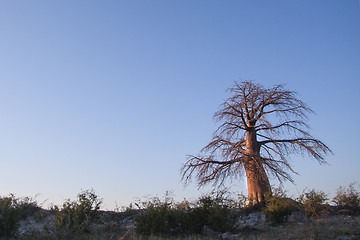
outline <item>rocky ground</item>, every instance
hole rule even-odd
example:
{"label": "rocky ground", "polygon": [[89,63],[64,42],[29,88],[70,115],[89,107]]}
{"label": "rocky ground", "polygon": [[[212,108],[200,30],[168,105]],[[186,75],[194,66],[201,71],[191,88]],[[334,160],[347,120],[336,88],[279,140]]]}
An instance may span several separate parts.
{"label": "rocky ground", "polygon": [[[140,236],[135,234],[135,223],[132,217],[120,212],[102,211],[99,216],[99,221],[92,225],[91,232],[74,238],[72,239],[114,239],[118,240],[123,239],[343,239],[360,239],[360,216],[356,216],[351,212],[347,211],[343,211],[314,218],[307,218],[303,211],[294,211],[282,225],[273,226],[268,223],[263,212],[256,212],[239,217],[236,225],[237,233],[222,233],[216,232],[205,225],[200,235],[192,236]],[[50,211],[41,209],[33,215],[21,221],[15,239],[60,239],[56,235],[54,223],[54,214]]]}

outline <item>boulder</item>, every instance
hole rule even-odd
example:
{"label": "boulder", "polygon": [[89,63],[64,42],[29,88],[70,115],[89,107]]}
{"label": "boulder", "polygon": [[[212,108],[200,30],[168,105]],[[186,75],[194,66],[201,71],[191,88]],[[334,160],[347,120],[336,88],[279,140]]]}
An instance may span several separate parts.
{"label": "boulder", "polygon": [[241,216],[238,220],[235,227],[236,227],[237,230],[251,229],[259,229],[264,227],[266,223],[266,221],[265,214],[262,212],[254,212],[256,213],[252,213],[246,216]]}

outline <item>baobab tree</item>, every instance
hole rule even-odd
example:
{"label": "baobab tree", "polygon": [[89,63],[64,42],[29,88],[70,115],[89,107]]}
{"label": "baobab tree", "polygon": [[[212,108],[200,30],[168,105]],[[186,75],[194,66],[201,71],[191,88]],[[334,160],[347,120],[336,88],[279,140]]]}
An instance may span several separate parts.
{"label": "baobab tree", "polygon": [[194,174],[199,186],[212,182],[214,185],[223,184],[225,179],[240,176],[246,174],[249,200],[255,203],[263,202],[265,193],[271,192],[271,186],[268,178],[269,174],[278,179],[281,183],[285,180],[293,181],[289,172],[295,173],[288,160],[289,155],[294,153],[301,154],[306,153],[322,164],[326,163],[324,156],[331,151],[325,144],[308,133],[309,128],[306,122],[308,113],[314,112],[306,104],[297,98],[297,94],[293,91],[285,90],[282,85],[277,85],[271,88],[266,88],[251,81],[245,81],[240,83],[236,82],[228,91],[231,95],[221,106],[220,110],[215,113],[214,118],[221,124],[215,132],[211,142],[202,149],[199,155],[190,155],[182,168],[182,179],[189,183]]}

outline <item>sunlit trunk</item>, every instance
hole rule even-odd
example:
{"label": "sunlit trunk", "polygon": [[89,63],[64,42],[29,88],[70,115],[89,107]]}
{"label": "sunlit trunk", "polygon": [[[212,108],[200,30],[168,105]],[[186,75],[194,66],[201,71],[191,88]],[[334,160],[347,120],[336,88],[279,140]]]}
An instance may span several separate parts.
{"label": "sunlit trunk", "polygon": [[246,164],[245,168],[247,179],[248,193],[248,197],[249,201],[255,203],[264,202],[265,198],[265,193],[270,192],[271,190],[270,184],[267,175],[262,166],[255,163],[248,163],[250,164]]}
{"label": "sunlit trunk", "polygon": [[264,202],[266,193],[271,191],[271,189],[267,174],[266,173],[260,159],[260,146],[256,138],[256,134],[255,130],[251,130],[247,132],[246,139],[246,151],[248,155],[248,159],[244,165],[246,173],[247,178],[248,192],[248,197],[249,201],[253,203],[257,203]]}

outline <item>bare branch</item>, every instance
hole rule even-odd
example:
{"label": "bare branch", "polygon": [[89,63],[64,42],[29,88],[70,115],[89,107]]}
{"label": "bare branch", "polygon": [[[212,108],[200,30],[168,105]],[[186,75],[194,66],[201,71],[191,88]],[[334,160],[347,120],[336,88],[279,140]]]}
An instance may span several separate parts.
{"label": "bare branch", "polygon": [[[246,171],[249,187],[253,184],[259,184],[255,189],[261,189],[266,192],[270,187],[267,174],[271,174],[281,182],[285,180],[293,181],[289,173],[296,173],[287,160],[289,154],[298,153],[307,153],[321,163],[326,163],[325,155],[332,152],[323,142],[312,137],[308,132],[309,128],[306,122],[308,113],[314,112],[306,104],[297,98],[296,92],[284,90],[283,85],[276,85],[270,89],[250,81],[235,82],[233,87],[227,90],[231,95],[221,106],[219,111],[214,114],[214,118],[221,123],[215,132],[212,141],[202,149],[199,156],[189,156],[187,161],[182,168],[182,179],[186,182],[190,181],[192,176],[196,178],[199,186],[212,182],[216,184],[222,184],[226,178],[238,177]],[[252,194],[261,198],[261,192]]]}

